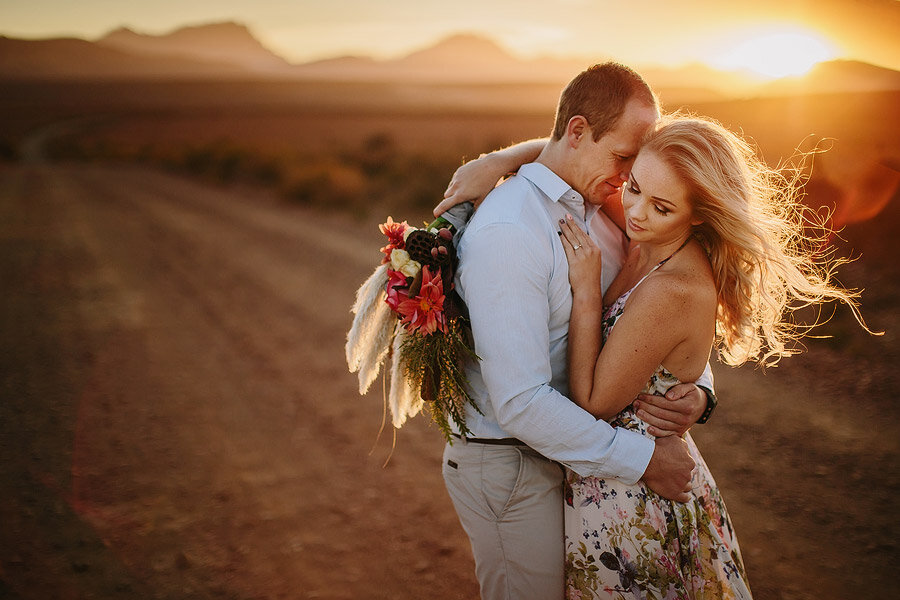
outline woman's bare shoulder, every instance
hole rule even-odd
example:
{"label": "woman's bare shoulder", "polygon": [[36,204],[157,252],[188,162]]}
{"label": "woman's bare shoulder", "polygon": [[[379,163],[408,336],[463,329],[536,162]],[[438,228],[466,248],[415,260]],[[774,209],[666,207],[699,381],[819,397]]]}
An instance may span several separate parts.
{"label": "woman's bare shoulder", "polygon": [[700,312],[702,308],[716,309],[716,288],[711,268],[704,251],[694,244],[690,244],[677,256],[678,260],[672,260],[643,282],[633,293],[635,303],[647,303],[648,307],[667,317],[679,317]]}

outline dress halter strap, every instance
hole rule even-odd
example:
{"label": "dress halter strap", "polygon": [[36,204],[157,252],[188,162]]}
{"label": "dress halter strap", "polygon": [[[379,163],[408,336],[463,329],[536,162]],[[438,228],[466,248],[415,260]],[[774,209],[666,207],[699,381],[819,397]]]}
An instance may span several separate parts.
{"label": "dress halter strap", "polygon": [[673,252],[670,255],[659,262],[646,274],[629,290],[628,295],[636,288],[648,277],[654,272],[665,264],[673,257],[682,249],[687,245],[691,238],[689,236],[682,244],[682,245]]}
{"label": "dress halter strap", "polygon": [[662,266],[678,253],[682,249],[688,244],[691,239],[690,235],[678,248],[667,257],[661,261],[655,266],[653,270]]}

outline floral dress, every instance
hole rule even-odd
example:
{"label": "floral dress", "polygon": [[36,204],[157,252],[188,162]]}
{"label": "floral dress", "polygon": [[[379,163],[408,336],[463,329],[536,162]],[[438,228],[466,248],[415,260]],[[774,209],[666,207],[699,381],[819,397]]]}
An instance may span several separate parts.
{"label": "floral dress", "polygon": [[[580,476],[568,470],[565,487],[566,575],[566,597],[570,600],[596,598],[629,599],[751,599],[737,540],[723,501],[710,472],[690,436],[686,434],[684,438],[697,465],[692,482],[692,500],[685,504],[669,501],[656,494],[642,483],[627,485],[617,480]],[[662,394],[680,381],[660,365],[644,389],[645,393]],[[647,426],[629,405],[611,421],[611,425],[637,431],[648,437]],[[639,282],[605,311],[602,328],[605,339],[623,312],[626,300]]]}

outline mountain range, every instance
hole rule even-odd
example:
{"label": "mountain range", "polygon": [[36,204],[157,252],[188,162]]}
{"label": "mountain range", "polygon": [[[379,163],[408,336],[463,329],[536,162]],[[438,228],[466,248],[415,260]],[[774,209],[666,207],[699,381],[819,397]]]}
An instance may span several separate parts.
{"label": "mountain range", "polygon": [[[93,41],[73,38],[26,40],[0,36],[0,80],[188,79],[249,79],[253,78],[454,83],[552,83],[562,85],[588,65],[584,58],[517,58],[486,37],[463,34],[453,36],[397,59],[379,60],[362,56],[344,56],[294,65],[265,47],[244,24],[229,22],[183,27],[165,35],[147,35],[121,27]],[[820,64],[805,76],[761,83],[736,72],[721,71],[697,64],[674,68],[636,67],[652,86],[661,91],[664,99],[685,95],[701,96],[707,99],[724,97],[900,90],[900,72],[856,61],[834,61]],[[597,56],[595,62],[610,58]]]}

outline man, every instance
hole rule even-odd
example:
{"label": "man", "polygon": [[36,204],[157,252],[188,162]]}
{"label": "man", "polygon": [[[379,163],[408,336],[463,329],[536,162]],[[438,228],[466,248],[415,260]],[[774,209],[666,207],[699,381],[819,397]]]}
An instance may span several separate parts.
{"label": "man", "polygon": [[[642,478],[651,489],[670,499],[686,500],[693,463],[678,435],[651,440],[634,432],[609,427],[566,398],[566,342],[571,299],[567,262],[558,235],[558,221],[570,213],[585,230],[593,219],[605,233],[591,236],[609,250],[622,235],[597,214],[597,207],[620,190],[644,136],[659,117],[655,98],[647,85],[634,71],[614,63],[593,66],[570,82],[561,95],[553,134],[534,162],[520,167],[518,174],[490,193],[469,223],[458,245],[457,289],[469,308],[478,362],[466,370],[473,394],[484,414],[467,409],[468,438],[461,437],[445,449],[443,471],[447,488],[473,549],[483,599],[562,599],[564,582],[562,463],[580,474],[618,478],[631,484]],[[692,384],[686,384],[678,395],[688,423],[696,421],[706,406],[706,397]],[[625,252],[604,252],[604,286],[608,284],[621,266]]]}

